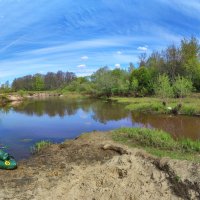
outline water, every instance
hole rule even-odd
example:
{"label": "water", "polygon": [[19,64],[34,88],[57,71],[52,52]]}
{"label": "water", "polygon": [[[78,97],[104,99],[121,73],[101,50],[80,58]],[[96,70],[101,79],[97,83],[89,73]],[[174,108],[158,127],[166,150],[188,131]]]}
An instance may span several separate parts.
{"label": "water", "polygon": [[42,140],[49,140],[55,142],[60,142],[66,139],[71,139],[76,137],[82,133],[96,130],[103,131],[114,129],[125,126],[128,127],[146,127],[163,129],[171,133],[175,138],[186,137],[194,139],[200,139],[200,118],[194,117],[179,116],[175,117],[163,115],[147,115],[135,113],[132,113],[124,109],[124,105],[113,102],[108,102],[100,100],[95,100],[87,99],[83,100],[79,99],[55,98],[48,98],[50,99],[31,100],[23,103],[17,107],[5,110],[5,109],[0,112],[0,144],[8,146],[8,151],[19,160],[30,156],[30,147],[36,142]]}

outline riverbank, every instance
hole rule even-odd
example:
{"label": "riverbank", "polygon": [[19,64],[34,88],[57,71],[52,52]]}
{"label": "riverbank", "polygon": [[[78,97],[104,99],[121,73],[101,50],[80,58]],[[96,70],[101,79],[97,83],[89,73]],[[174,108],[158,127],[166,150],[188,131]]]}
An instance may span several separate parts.
{"label": "riverbank", "polygon": [[64,96],[72,98],[78,98],[82,97],[83,98],[84,96],[80,94],[71,92],[65,93],[63,94],[59,92],[55,91],[47,91],[41,92],[23,91],[19,92],[21,91],[17,92],[9,93],[0,94],[0,106],[4,106],[9,104],[12,106],[16,106],[20,104],[22,102],[28,99],[33,99],[55,97],[60,97]]}
{"label": "riverbank", "polygon": [[200,116],[200,95],[196,94],[195,94],[191,97],[180,99],[170,99],[166,102],[158,98],[150,97],[137,98],[129,97],[116,97],[110,98],[120,103],[124,103],[126,105],[125,108],[131,111],[139,112],[142,113],[163,114],[174,114],[183,115],[196,116]]}
{"label": "riverbank", "polygon": [[126,145],[113,141],[113,134],[116,132],[94,132],[80,136],[74,140],[70,140],[60,144],[53,144],[43,150],[28,160],[20,162],[17,170],[13,171],[0,171],[1,178],[0,197],[2,199],[62,199],[68,199],[73,200],[77,199],[84,200],[98,199],[100,200],[109,199],[113,200],[130,199],[199,199],[200,195],[200,164],[187,161],[172,160],[168,158],[158,158],[151,155],[142,150],[135,148],[131,148]]}

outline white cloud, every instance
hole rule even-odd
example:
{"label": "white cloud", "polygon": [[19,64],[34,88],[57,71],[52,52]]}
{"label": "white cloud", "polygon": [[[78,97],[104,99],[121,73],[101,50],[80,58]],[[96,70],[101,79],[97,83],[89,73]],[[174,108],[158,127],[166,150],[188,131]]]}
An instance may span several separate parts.
{"label": "white cloud", "polygon": [[76,67],[80,68],[85,68],[87,66],[85,64],[81,64]]}
{"label": "white cloud", "polygon": [[121,51],[117,51],[117,54],[120,55],[123,53]]}
{"label": "white cloud", "polygon": [[53,46],[45,48],[38,49],[20,53],[17,55],[31,55],[31,56],[35,55],[48,54],[52,54],[64,52],[68,52],[85,49],[90,49],[94,48],[95,49],[99,48],[112,47],[123,46],[123,47],[129,44],[134,39],[131,37],[117,37],[115,38],[110,38],[96,39],[77,41],[73,42],[63,45]]}
{"label": "white cloud", "polygon": [[83,56],[82,55],[81,60],[88,60],[90,58],[87,56]]}
{"label": "white cloud", "polygon": [[122,66],[119,64],[115,64],[115,65],[116,68],[120,68]]}
{"label": "white cloud", "polygon": [[147,51],[148,50],[148,46],[139,46],[137,49],[140,51]]}

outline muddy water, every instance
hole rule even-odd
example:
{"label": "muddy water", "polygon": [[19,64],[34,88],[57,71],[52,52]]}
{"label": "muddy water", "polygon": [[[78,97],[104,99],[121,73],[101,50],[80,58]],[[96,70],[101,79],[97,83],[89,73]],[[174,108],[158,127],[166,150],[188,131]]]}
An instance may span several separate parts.
{"label": "muddy water", "polygon": [[1,109],[0,116],[0,146],[8,146],[7,150],[18,159],[25,158],[30,156],[30,147],[36,142],[42,140],[49,140],[55,142],[60,142],[66,139],[72,139],[84,132],[88,132],[96,130],[105,131],[125,126],[128,127],[146,127],[162,129],[172,134],[175,138],[188,137],[194,139],[200,139],[200,118],[181,116],[151,115],[132,113],[124,109],[124,105],[113,102],[108,102],[100,100],[82,99],[54,98],[47,99],[31,100],[18,105],[18,107]]}
{"label": "muddy water", "polygon": [[194,140],[196,140],[200,139],[200,117],[181,116],[167,115],[155,115],[147,114],[131,113],[133,125],[135,123],[141,123],[142,126],[151,128],[155,128],[163,130],[172,134],[173,137],[177,139],[182,138],[190,138]]}

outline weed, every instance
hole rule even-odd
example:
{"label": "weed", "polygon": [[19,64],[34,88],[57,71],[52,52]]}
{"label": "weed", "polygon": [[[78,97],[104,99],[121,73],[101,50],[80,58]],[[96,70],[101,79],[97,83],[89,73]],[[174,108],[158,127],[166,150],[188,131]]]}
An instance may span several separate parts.
{"label": "weed", "polygon": [[43,141],[40,141],[36,143],[35,144],[35,145],[31,147],[31,153],[33,154],[38,153],[44,149],[48,147],[53,143],[49,141],[41,140]]}

